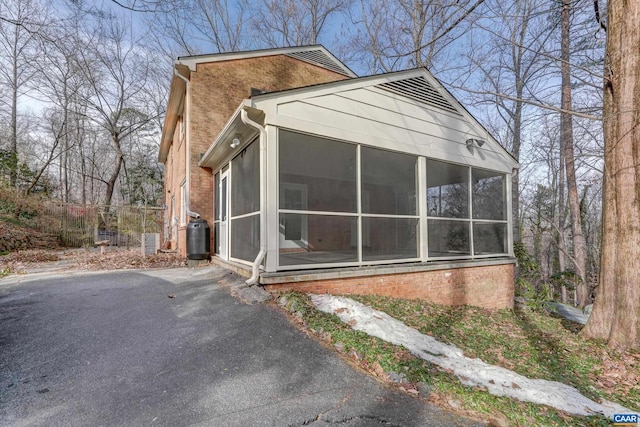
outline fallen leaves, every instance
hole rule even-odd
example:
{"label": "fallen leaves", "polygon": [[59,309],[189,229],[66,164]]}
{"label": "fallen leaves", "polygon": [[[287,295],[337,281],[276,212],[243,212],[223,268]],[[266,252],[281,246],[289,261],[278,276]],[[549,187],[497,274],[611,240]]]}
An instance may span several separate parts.
{"label": "fallen leaves", "polygon": [[4,263],[37,263],[58,261],[61,259],[59,253],[53,251],[43,250],[26,250],[24,251],[16,251],[0,257],[0,261]]}
{"label": "fallen leaves", "polygon": [[75,263],[77,268],[88,270],[108,270],[159,268],[172,268],[186,265],[186,261],[185,257],[178,254],[173,254],[163,253],[152,255],[142,256],[139,249],[133,250],[109,250],[104,254],[89,252],[77,252],[71,256]]}
{"label": "fallen leaves", "polygon": [[25,227],[0,220],[0,253],[8,251],[26,251],[36,249],[54,249],[60,246],[58,237],[44,233]]}
{"label": "fallen leaves", "polygon": [[28,266],[45,263],[53,263],[60,260],[60,255],[56,252],[44,250],[26,250],[24,251],[18,251],[9,253],[9,254],[0,256],[0,272],[5,274],[0,274],[0,277],[13,273],[23,273],[27,272]]}
{"label": "fallen leaves", "polygon": [[0,270],[5,268],[12,273],[25,273],[44,270],[57,271],[84,270],[92,271],[101,270],[143,269],[158,268],[173,268],[187,265],[185,257],[175,253],[161,253],[154,255],[142,256],[139,249],[133,249],[129,250],[116,248],[110,248],[103,254],[99,252],[82,249],[65,251],[32,250],[15,252],[0,257]]}
{"label": "fallen leaves", "polygon": [[640,387],[640,362],[639,360],[640,354],[628,352],[623,354],[618,357],[612,357],[608,352],[603,352],[601,356],[602,358],[602,368],[600,372],[594,379],[598,387],[610,393],[617,393],[628,394],[631,389]]}
{"label": "fallen leaves", "polygon": [[377,377],[387,381],[389,380],[389,378],[384,369],[378,361],[374,361],[372,365],[371,366],[371,370]]}

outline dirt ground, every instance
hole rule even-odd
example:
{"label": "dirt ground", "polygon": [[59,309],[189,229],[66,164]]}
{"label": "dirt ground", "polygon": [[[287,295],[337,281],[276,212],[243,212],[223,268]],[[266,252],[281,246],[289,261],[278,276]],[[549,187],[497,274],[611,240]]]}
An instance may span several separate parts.
{"label": "dirt ground", "polygon": [[97,248],[58,250],[34,250],[16,251],[0,257],[0,277],[13,273],[18,274],[34,273],[50,271],[59,271],[82,270],[88,271],[105,270],[116,270],[150,268],[172,268],[186,265],[186,258],[175,253],[161,253],[154,255],[142,256],[140,249],[123,249],[115,247],[106,247],[104,254]]}

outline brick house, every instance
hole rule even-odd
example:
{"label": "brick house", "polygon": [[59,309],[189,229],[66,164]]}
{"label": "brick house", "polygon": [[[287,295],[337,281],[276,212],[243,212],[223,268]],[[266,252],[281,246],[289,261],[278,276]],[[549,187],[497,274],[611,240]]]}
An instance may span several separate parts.
{"label": "brick house", "polygon": [[198,216],[208,221],[212,231],[210,245],[213,259],[247,276],[249,284],[259,284],[272,291],[294,289],[313,292],[370,293],[425,299],[444,304],[468,304],[491,308],[512,307],[514,262],[512,245],[511,174],[517,163],[425,68],[359,78],[321,45],[180,58],[176,61],[158,160],[165,164],[165,245],[186,255],[186,229],[190,217]]}

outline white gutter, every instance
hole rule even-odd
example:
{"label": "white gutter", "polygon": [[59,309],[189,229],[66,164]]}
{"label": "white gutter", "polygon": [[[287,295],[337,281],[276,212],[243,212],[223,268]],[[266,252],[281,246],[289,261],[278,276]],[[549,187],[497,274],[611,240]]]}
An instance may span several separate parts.
{"label": "white gutter", "polygon": [[257,283],[259,278],[259,268],[267,253],[266,230],[266,184],[267,180],[266,167],[266,131],[264,127],[256,122],[250,119],[246,110],[242,108],[241,113],[241,119],[243,123],[256,129],[260,132],[259,142],[260,154],[260,172],[261,176],[260,183],[260,250],[256,258],[253,263],[252,270],[252,275],[245,283],[248,285],[253,285]]}
{"label": "white gutter", "polygon": [[190,85],[190,80],[180,74],[174,66],[174,75],[186,82],[186,102],[187,100],[186,116],[183,120],[186,127],[185,143],[186,157],[186,174],[185,181],[187,205],[186,208],[186,214],[197,219],[201,218],[199,214],[190,210],[190,165],[191,161],[190,144],[190,110],[191,106]]}

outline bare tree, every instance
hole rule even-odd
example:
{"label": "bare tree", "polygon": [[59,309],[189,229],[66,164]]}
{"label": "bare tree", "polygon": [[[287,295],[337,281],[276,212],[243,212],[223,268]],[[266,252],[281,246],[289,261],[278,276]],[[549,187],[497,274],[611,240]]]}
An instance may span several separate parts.
{"label": "bare tree", "polygon": [[156,47],[172,59],[177,56],[194,55],[202,52],[207,53],[213,53],[237,51],[249,47],[252,41],[248,34],[248,28],[244,28],[247,21],[248,5],[248,0],[168,0],[159,7],[154,9],[155,13],[145,16],[148,24],[155,34]]}
{"label": "bare tree", "polygon": [[232,2],[228,0],[195,0],[196,10],[198,13],[200,22],[196,24],[196,29],[201,35],[203,40],[210,43],[219,52],[229,52],[241,50],[245,41],[246,35],[243,30],[247,5],[246,0],[236,0]]}
{"label": "bare tree", "polygon": [[0,57],[4,60],[0,70],[0,76],[2,83],[7,89],[8,99],[0,98],[3,107],[8,108],[9,112],[9,144],[8,151],[12,157],[11,162],[10,185],[16,188],[18,172],[18,104],[20,97],[28,91],[29,87],[27,83],[35,71],[31,59],[34,54],[33,49],[37,41],[38,31],[46,25],[41,17],[46,16],[45,6],[36,0],[9,1],[3,0],[0,4]]}
{"label": "bare tree", "polygon": [[66,124],[64,120],[64,114],[59,114],[55,111],[50,111],[43,114],[49,118],[47,130],[46,128],[45,133],[51,141],[51,143],[48,148],[45,141],[41,141],[38,148],[44,152],[39,160],[39,165],[32,178],[26,186],[25,194],[29,195],[37,189],[40,182],[44,177],[50,165],[62,155],[67,152],[60,150],[66,129]]}
{"label": "bare tree", "polygon": [[570,65],[571,55],[570,45],[571,15],[572,8],[570,0],[562,0],[561,15],[561,104],[562,110],[560,124],[561,128],[560,137],[560,142],[566,173],[568,199],[571,221],[573,256],[574,263],[579,280],[576,286],[577,300],[580,307],[584,307],[589,301],[585,263],[586,259],[585,241],[583,236],[581,214],[575,163],[572,115],[568,112],[573,109],[572,102],[571,69]]}
{"label": "bare tree", "polygon": [[[410,67],[426,67],[432,69],[442,66],[452,60],[453,55],[447,55],[446,48],[463,35],[471,24],[474,12],[485,0],[469,0],[444,2],[432,0],[399,0],[392,2],[381,0],[360,0],[359,9],[352,14],[352,19],[360,31],[352,36],[351,46],[369,55],[369,72],[387,72]],[[445,55],[446,60],[438,57]]]}
{"label": "bare tree", "polygon": [[104,201],[107,205],[111,204],[117,181],[125,161],[122,144],[124,140],[147,125],[154,115],[147,114],[146,92],[145,87],[151,65],[148,54],[137,47],[139,41],[130,39],[125,26],[113,19],[103,25],[95,35],[85,41],[87,47],[79,52],[78,65],[91,88],[83,100],[88,108],[88,118],[108,135],[112,147],[111,160],[111,171],[105,181],[106,187]]}
{"label": "bare tree", "polygon": [[333,16],[347,10],[351,0],[265,0],[257,4],[253,21],[253,27],[260,44],[264,44],[269,47],[296,46],[317,44],[321,35]]}
{"label": "bare tree", "polygon": [[[79,35],[76,33],[81,16],[76,16],[74,20],[69,20],[68,25],[50,29],[48,33],[50,37],[41,40],[36,65],[38,72],[34,79],[38,85],[38,94],[41,99],[51,105],[53,110],[59,112],[60,118],[60,129],[50,132],[55,141],[54,145],[59,147],[59,166],[60,198],[65,202],[70,202],[72,179],[70,169],[71,150],[75,147],[81,150],[82,138],[75,138],[81,135],[82,119],[83,108],[80,104],[81,92],[87,90],[88,86],[76,61],[76,53],[82,46]],[[50,42],[49,38],[58,40],[54,43]],[[52,119],[46,122],[53,123]]]}
{"label": "bare tree", "polygon": [[[485,5],[488,9],[487,18],[476,21],[476,25],[482,28],[486,36],[472,43],[469,58],[470,74],[477,74],[483,85],[476,95],[477,102],[495,105],[500,118],[508,130],[503,144],[519,161],[523,144],[523,134],[528,123],[532,122],[533,117],[527,114],[528,100],[537,100],[545,89],[544,84],[550,73],[549,66],[551,62],[549,57],[552,28],[544,13],[543,5],[533,0],[523,0],[515,2],[495,2]],[[512,188],[514,228],[514,241],[520,240],[521,229],[519,209],[520,179],[519,170],[514,170],[512,177]]]}
{"label": "bare tree", "polygon": [[165,10],[167,3],[165,0],[111,0],[114,4],[124,9],[134,12],[139,12],[144,13],[155,12],[159,10]]}
{"label": "bare tree", "polygon": [[561,191],[564,186],[559,184],[562,170],[558,155],[559,128],[556,115],[547,114],[539,119],[539,126],[535,129],[533,138],[537,143],[531,146],[526,155],[527,159],[523,161],[522,177],[529,177],[536,171],[544,171],[531,179],[521,181],[520,194],[520,211],[523,221],[521,240],[524,244],[532,240],[532,252],[535,260],[540,266],[541,280],[547,282],[554,273],[563,270],[558,267],[559,261],[564,262],[563,257],[564,248],[562,245],[564,233],[560,232],[558,217],[564,216],[563,205],[559,203],[562,197]]}
{"label": "bare tree", "polygon": [[[181,55],[194,55],[200,52],[200,48],[195,41],[191,34],[192,28],[194,24],[191,18],[182,7],[175,7],[170,10],[148,16],[145,16],[147,23],[152,30],[151,34],[153,35],[155,48],[166,56],[168,60],[172,60]],[[188,0],[180,1],[186,5]]]}

